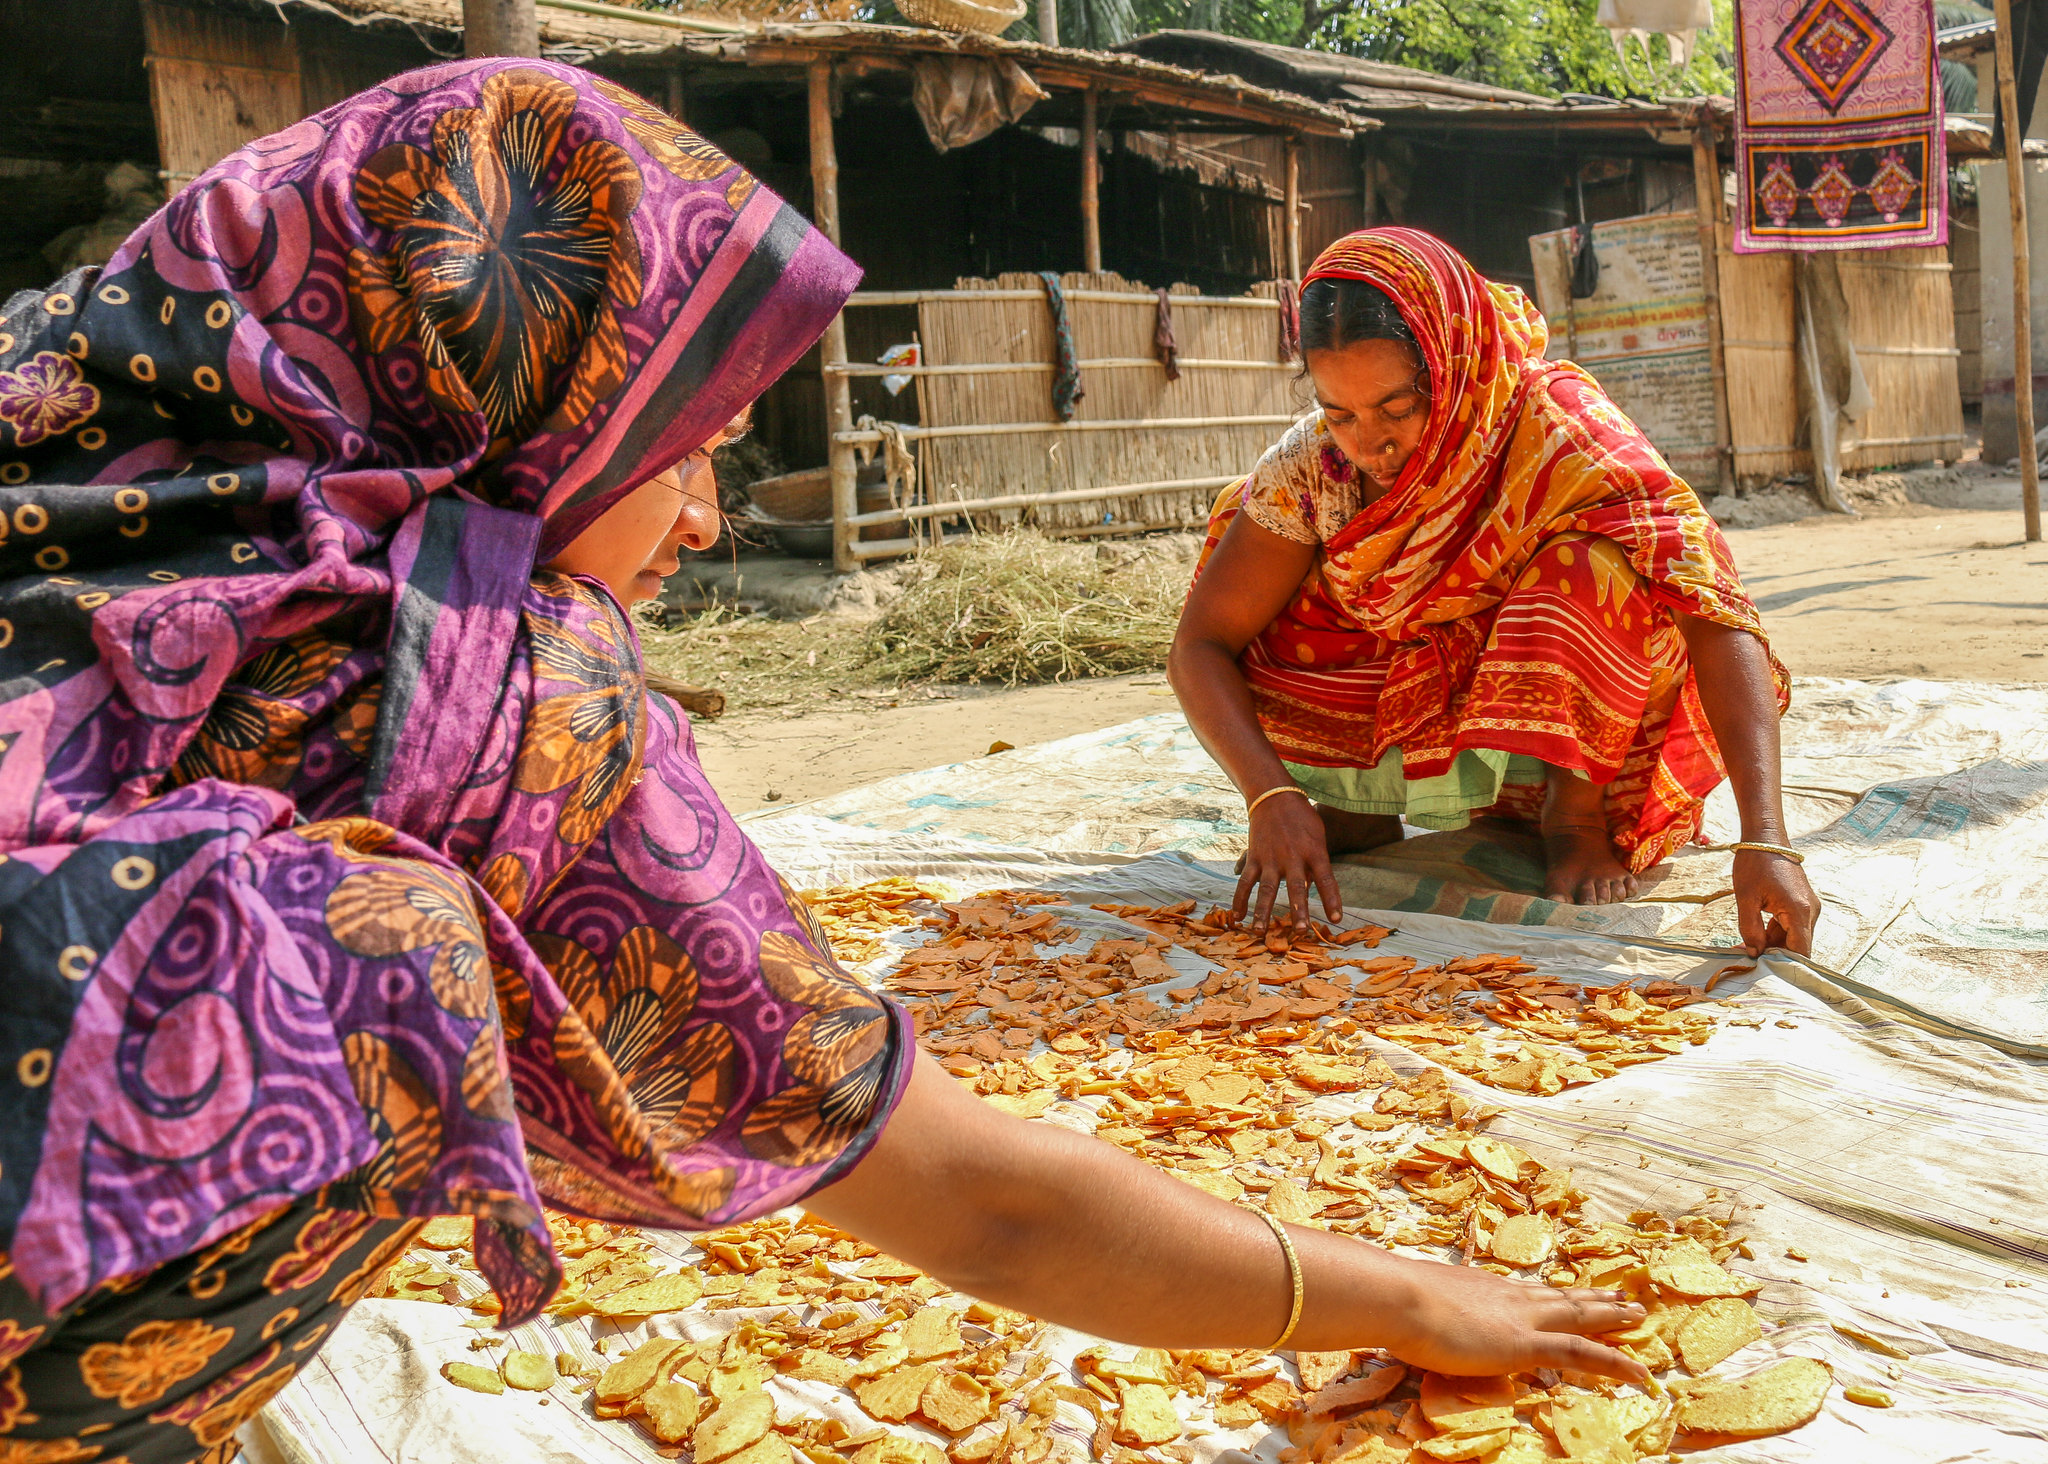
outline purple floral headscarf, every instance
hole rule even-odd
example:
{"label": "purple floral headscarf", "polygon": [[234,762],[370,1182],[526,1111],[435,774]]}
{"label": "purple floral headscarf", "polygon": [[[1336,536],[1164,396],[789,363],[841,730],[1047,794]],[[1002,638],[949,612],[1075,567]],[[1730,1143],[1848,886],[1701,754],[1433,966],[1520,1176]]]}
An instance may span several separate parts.
{"label": "purple floral headscarf", "polygon": [[814,342],[857,282],[854,265],[728,158],[631,93],[571,67],[491,60],[412,72],[239,151],[186,188],[107,263],[8,302],[0,336],[0,1244],[52,1313],[100,1282],[160,1265],[294,1199],[314,1194],[338,1216],[475,1213],[477,1254],[513,1322],[536,1313],[560,1281],[540,1204],[615,1220],[717,1225],[798,1199],[858,1160],[900,1093],[912,1047],[903,1017],[834,967],[819,933],[708,788],[678,709],[645,695],[632,625],[603,587],[538,567],[621,496],[709,439]]}

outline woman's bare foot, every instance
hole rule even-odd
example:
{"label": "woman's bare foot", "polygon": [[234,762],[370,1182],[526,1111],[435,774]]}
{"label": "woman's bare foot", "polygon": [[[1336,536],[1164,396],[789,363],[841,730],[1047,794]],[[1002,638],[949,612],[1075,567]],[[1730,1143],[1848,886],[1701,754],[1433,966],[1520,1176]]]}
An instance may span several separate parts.
{"label": "woman's bare foot", "polygon": [[1360,814],[1317,804],[1315,808],[1325,827],[1329,855],[1333,857],[1362,852],[1399,841],[1404,837],[1401,821],[1397,816]]}
{"label": "woman's bare foot", "polygon": [[1617,903],[1633,897],[1639,887],[1636,879],[1619,859],[1610,840],[1604,814],[1604,791],[1599,785],[1554,766],[1548,770],[1546,798],[1540,824],[1546,860],[1546,897],[1557,901],[1587,905]]}

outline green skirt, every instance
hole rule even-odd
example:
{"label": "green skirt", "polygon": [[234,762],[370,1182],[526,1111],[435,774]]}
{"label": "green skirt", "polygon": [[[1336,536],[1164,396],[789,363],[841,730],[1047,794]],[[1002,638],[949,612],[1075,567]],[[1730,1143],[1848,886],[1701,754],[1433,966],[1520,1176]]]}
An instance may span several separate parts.
{"label": "green skirt", "polygon": [[1391,748],[1375,767],[1324,767],[1284,763],[1294,780],[1316,803],[1354,813],[1397,816],[1419,827],[1440,831],[1466,828],[1474,812],[1488,808],[1500,799],[1502,786],[1542,784],[1547,766],[1537,758],[1490,749],[1466,749],[1459,752],[1448,772],[1415,780],[1404,775],[1400,748]]}

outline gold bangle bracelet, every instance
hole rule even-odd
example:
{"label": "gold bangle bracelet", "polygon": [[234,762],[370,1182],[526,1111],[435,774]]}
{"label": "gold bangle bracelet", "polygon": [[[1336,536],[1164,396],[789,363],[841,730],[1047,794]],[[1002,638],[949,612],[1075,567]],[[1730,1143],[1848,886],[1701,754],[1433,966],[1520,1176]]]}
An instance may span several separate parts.
{"label": "gold bangle bracelet", "polygon": [[1801,866],[1805,861],[1805,855],[1792,847],[1763,842],[1745,841],[1735,843],[1725,847],[1735,852],[1748,851],[1769,853],[1788,858]]}
{"label": "gold bangle bracelet", "polygon": [[1249,801],[1247,808],[1247,819],[1264,802],[1276,796],[1288,793],[1296,793],[1306,798],[1310,796],[1304,790],[1292,783],[1277,786],[1266,791]]}
{"label": "gold bangle bracelet", "polygon": [[1264,1211],[1255,1211],[1269,1226],[1282,1247],[1289,1269],[1291,1288],[1291,1309],[1285,1328],[1268,1350],[1277,1352],[1286,1347],[1298,1326],[1303,1308],[1304,1288],[1301,1268],[1295,1246],[1279,1219]]}

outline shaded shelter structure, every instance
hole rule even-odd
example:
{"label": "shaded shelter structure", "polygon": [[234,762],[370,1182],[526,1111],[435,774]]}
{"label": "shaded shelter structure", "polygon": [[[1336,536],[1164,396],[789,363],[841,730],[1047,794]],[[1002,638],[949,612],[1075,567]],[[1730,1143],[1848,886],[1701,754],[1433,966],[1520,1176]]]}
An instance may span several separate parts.
{"label": "shaded shelter structure", "polygon": [[[1216,488],[1243,472],[1306,403],[1283,342],[1281,298],[1325,243],[1362,225],[1396,221],[1440,233],[1489,274],[1545,294],[1531,240],[1588,224],[1599,256],[1603,231],[1628,219],[1692,220],[1690,266],[1712,429],[1682,472],[1722,489],[1808,467],[1799,418],[1791,258],[1729,253],[1724,152],[1731,109],[1725,98],[1651,103],[1525,94],[1364,60],[1191,31],[1165,31],[1102,53],[832,18],[849,0],[730,0],[722,9],[640,12],[594,0],[538,0],[542,51],[625,84],[714,141],[823,226],[867,271],[863,288],[829,334],[757,407],[761,461],[781,471],[755,494],[756,512],[820,546],[827,532],[841,567],[906,550],[940,526],[1030,520],[1058,534],[1102,534],[1200,522]],[[47,217],[50,234],[117,218],[105,184],[116,165],[172,191],[231,150],[402,70],[462,55],[461,0],[69,0],[62,8],[0,0],[0,35],[19,105],[1,120],[0,181],[18,203],[0,227],[0,270],[23,286],[55,272],[26,220]],[[1875,394],[1885,432],[1841,439],[1847,467],[1954,456],[1961,450],[1955,314],[1940,250],[1843,256],[1848,333]],[[1984,152],[1983,129],[1952,118],[1951,153]],[[105,67],[58,62],[79,34],[103,48]],[[1052,386],[1065,366],[1081,390],[1063,415]],[[1063,299],[1072,350],[1056,332],[1046,274]],[[1577,340],[1585,312],[1565,298],[1561,334]]]}
{"label": "shaded shelter structure", "polygon": [[[1187,520],[1226,475],[1241,469],[1294,410],[1281,360],[1276,279],[1302,248],[1284,184],[1202,148],[1211,135],[1345,139],[1366,123],[1314,99],[1145,59],[828,18],[845,0],[803,0],[777,11],[750,0],[717,11],[638,11],[591,0],[539,0],[542,55],[585,66],[630,87],[714,141],[823,226],[866,269],[864,288],[823,343],[759,404],[759,435],[773,459],[801,476],[778,486],[783,515],[832,521],[841,565],[913,547],[916,524],[969,514],[994,522],[1028,512],[1062,531],[1113,531]],[[400,71],[462,55],[459,0],[79,0],[67,20],[119,33],[130,133],[116,150],[174,190],[231,150]],[[1086,390],[1073,421],[1060,421],[1049,404],[1054,348],[1042,271],[1062,287]],[[42,8],[10,0],[0,30],[13,54],[41,45]],[[1170,381],[1152,344],[1163,286],[1182,340],[1179,382]],[[915,389],[889,393],[874,363],[886,348],[931,337],[933,348],[897,370]],[[862,506],[856,454],[884,450]],[[944,510],[940,503],[985,499],[1001,507]]]}
{"label": "shaded shelter structure", "polygon": [[[1720,97],[1640,101],[1577,95],[1550,98],[1436,76],[1361,58],[1301,50],[1207,32],[1165,31],[1127,42],[1126,52],[1275,89],[1293,89],[1373,124],[1339,148],[1316,138],[1305,142],[1304,239],[1314,244],[1364,223],[1401,223],[1438,233],[1491,277],[1529,288],[1547,311],[1559,354],[1578,349],[1626,409],[1638,414],[1680,471],[1707,490],[1732,490],[1816,466],[1815,435],[1801,408],[1798,267],[1793,256],[1732,253],[1731,100]],[[1873,401],[1836,439],[1835,467],[1856,469],[1959,456],[1964,446],[1957,303],[1946,249],[1846,251],[1828,268],[1835,346],[1852,350]],[[1626,244],[1655,280],[1627,299],[1613,286],[1589,299],[1576,297],[1566,277],[1545,277],[1547,250],[1576,247],[1560,236],[1584,225],[1596,257]],[[1696,395],[1677,406],[1698,423],[1679,443],[1650,420],[1671,410],[1676,375],[1654,359],[1696,356]],[[1955,160],[1987,156],[1989,136],[1979,118],[1950,117],[1947,144]]]}

